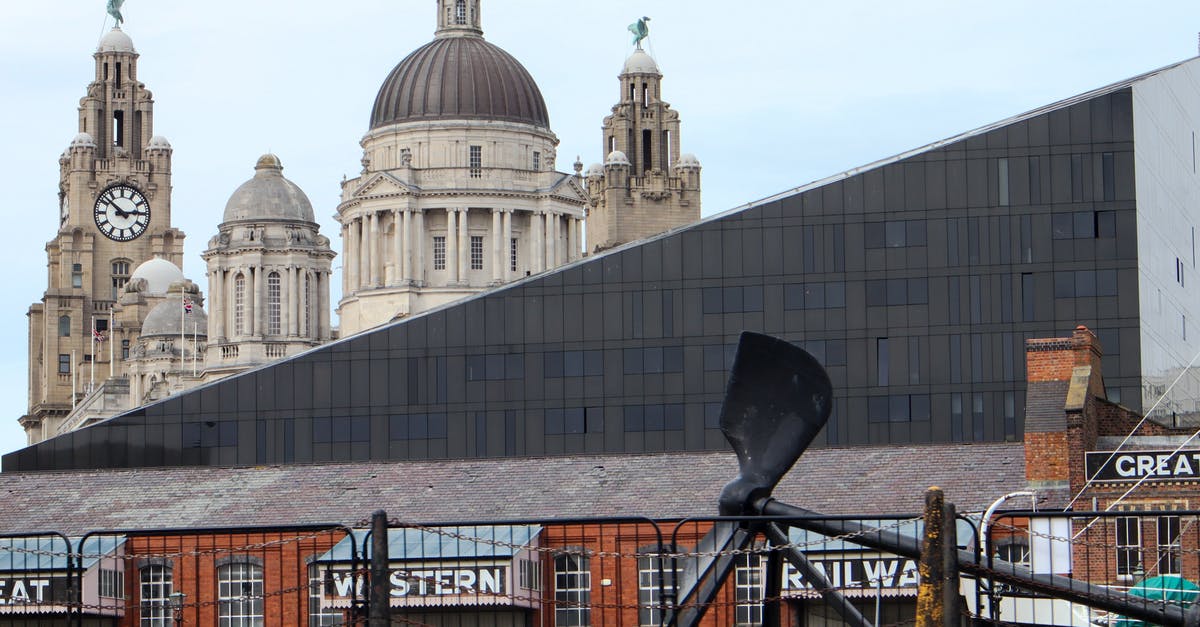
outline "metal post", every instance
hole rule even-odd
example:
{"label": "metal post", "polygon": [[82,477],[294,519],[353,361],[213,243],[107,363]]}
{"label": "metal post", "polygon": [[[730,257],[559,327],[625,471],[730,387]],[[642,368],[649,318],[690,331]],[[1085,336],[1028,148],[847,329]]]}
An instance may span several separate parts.
{"label": "metal post", "polygon": [[945,627],[960,627],[961,617],[960,587],[957,543],[957,524],[956,509],[953,503],[943,503],[942,528],[943,549],[942,554],[944,579],[943,596],[944,623]]}
{"label": "metal post", "polygon": [[919,564],[920,581],[917,600],[916,627],[944,627],[944,603],[943,540],[943,517],[944,495],[939,487],[932,487],[925,491],[924,531]]}
{"label": "metal post", "polygon": [[388,566],[389,562],[388,549],[388,529],[387,516],[385,510],[378,510],[372,514],[372,543],[370,561],[370,586],[368,619],[369,627],[388,627],[390,623],[389,585]]}
{"label": "metal post", "polygon": [[771,549],[766,556],[765,579],[766,583],[762,610],[763,612],[762,621],[763,627],[780,627],[781,623],[780,601],[782,586],[782,581],[784,576],[783,557],[779,550]]}

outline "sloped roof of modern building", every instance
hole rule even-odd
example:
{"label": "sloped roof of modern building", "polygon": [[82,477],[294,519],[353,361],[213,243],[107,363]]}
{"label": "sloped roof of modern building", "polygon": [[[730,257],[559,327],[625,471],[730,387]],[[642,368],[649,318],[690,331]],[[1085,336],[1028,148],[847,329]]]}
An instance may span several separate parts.
{"label": "sloped roof of modern building", "polygon": [[[1015,327],[1000,290],[985,291],[997,276],[1021,276],[1019,246],[999,247],[1000,234],[967,231],[1003,221],[1019,231],[1026,215],[1036,236],[1030,246],[1034,261],[1051,261],[1051,214],[1077,211],[1070,193],[1058,204],[1060,160],[1112,164],[1115,228],[1112,262],[1102,267],[1123,282],[1137,279],[1133,197],[1132,85],[1153,72],[884,160],[391,324],[139,408],[95,425],[4,456],[3,471],[190,465],[252,465],[306,462],[636,453],[728,449],[717,422],[733,345],[743,329],[775,335],[803,345],[824,363],[836,388],[834,414],[814,446],[1020,440],[1024,385],[1020,366],[1022,332],[1048,336],[1088,321],[1087,304],[1065,313],[1039,310],[1034,323]],[[1041,157],[1054,174],[1040,181],[1047,197],[1032,203],[1027,176],[1014,166],[1011,203],[1002,205],[994,178],[996,159],[1024,159]],[[1036,296],[1050,295],[1054,284],[1053,263],[1034,267]],[[1100,201],[1098,182],[1081,191],[1081,202]],[[892,247],[892,235],[904,239],[908,222],[919,223],[906,244]],[[1095,252],[1078,267],[1098,269]]]}

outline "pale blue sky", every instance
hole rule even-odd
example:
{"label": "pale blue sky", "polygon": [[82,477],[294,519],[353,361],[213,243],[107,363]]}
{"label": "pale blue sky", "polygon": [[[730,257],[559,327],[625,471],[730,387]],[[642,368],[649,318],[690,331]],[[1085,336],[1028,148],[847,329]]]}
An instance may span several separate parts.
{"label": "pale blue sky", "polygon": [[[665,74],[663,97],[682,114],[682,151],[697,154],[703,165],[703,213],[711,214],[1195,55],[1200,7],[1195,1],[1148,2],[1063,0],[990,3],[955,1],[786,2],[483,0],[484,36],[520,59],[541,86],[559,140],[558,169],[568,172],[577,154],[586,165],[601,160],[600,121],[618,97],[617,73],[631,48],[626,26],[642,14],[652,17],[648,47]],[[396,62],[433,36],[434,0],[255,0],[239,3],[127,0],[125,29],[140,52],[139,76],[155,96],[155,131],[174,144],[173,223],[188,234],[184,272],[195,281],[204,279],[200,253],[214,234],[228,195],[252,174],[256,157],[269,150],[280,156],[287,176],[306,191],[336,251],[341,249],[333,219],[341,178],[358,172],[362,136],[378,86]],[[93,72],[91,53],[108,26],[102,0],[46,0],[7,3],[0,27],[0,179],[7,198],[0,214],[9,230],[10,273],[0,300],[0,454],[20,448],[26,440],[16,421],[27,409],[27,309],[46,289],[45,245],[57,228],[57,157],[77,131],[77,105]]]}

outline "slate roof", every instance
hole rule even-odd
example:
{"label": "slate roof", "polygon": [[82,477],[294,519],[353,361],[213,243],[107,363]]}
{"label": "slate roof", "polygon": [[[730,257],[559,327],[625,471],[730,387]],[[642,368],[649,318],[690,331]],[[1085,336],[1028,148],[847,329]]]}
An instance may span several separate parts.
{"label": "slate roof", "polygon": [[[49,530],[75,535],[90,530],[116,530],[357,523],[378,509],[387,510],[389,517],[419,523],[496,522],[608,516],[644,516],[662,519],[715,515],[719,490],[737,475],[737,460],[729,451],[423,461],[342,463],[241,468],[190,467],[52,472],[0,473],[0,534]],[[960,512],[981,511],[997,497],[1025,487],[1022,443],[982,443],[822,449],[807,451],[774,493],[783,502],[831,514],[909,514],[920,512],[925,487],[941,486]]]}
{"label": "slate roof", "polygon": [[1036,381],[1027,383],[1026,417],[1025,426],[1025,432],[1057,432],[1066,430],[1066,416],[1065,407],[1067,392],[1070,385],[1069,379],[1060,381]]}

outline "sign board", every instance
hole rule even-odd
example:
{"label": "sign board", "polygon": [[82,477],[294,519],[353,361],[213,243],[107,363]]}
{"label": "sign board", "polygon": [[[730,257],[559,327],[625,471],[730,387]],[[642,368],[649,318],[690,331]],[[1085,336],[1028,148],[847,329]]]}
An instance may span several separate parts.
{"label": "sign board", "polygon": [[68,580],[65,575],[36,575],[25,573],[15,573],[11,574],[0,574],[0,605],[9,608],[13,606],[32,606],[66,604],[70,599]]}
{"label": "sign board", "polygon": [[[835,588],[860,588],[873,589],[877,586],[886,589],[911,588],[915,590],[919,583],[918,566],[914,560],[893,555],[873,554],[846,554],[807,555],[809,559],[816,569],[823,573]],[[786,566],[782,589],[785,593],[810,590],[814,587],[789,563]]]}
{"label": "sign board", "polygon": [[[392,564],[389,575],[391,606],[412,605],[419,606],[442,605],[508,604],[507,599],[512,592],[511,563],[447,563],[443,564]],[[322,589],[323,607],[348,607],[355,584],[348,567],[340,565],[324,572]],[[357,579],[357,598],[365,598],[369,591],[369,581],[364,572]]]}
{"label": "sign board", "polygon": [[1193,450],[1175,451],[1145,451],[1104,452],[1086,452],[1085,457],[1085,471],[1088,478],[1097,481],[1111,481],[1134,482],[1142,480],[1162,480],[1191,481],[1200,480],[1200,451]]}

